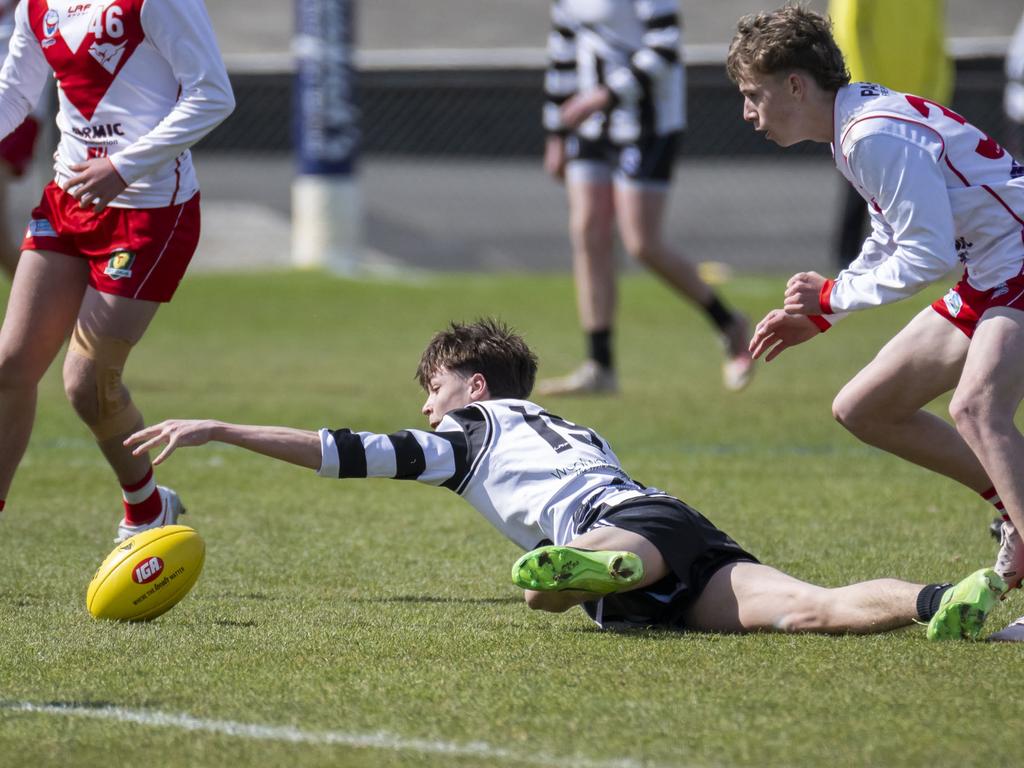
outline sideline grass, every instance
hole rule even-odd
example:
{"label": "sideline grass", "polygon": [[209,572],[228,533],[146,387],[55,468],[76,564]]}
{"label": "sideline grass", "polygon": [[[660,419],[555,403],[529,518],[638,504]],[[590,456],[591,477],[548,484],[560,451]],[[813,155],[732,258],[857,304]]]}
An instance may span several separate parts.
{"label": "sideline grass", "polygon": [[[331,482],[226,446],[180,452],[157,475],[181,493],[208,545],[207,567],[192,595],[167,615],[148,625],[98,624],[84,612],[85,584],[110,546],[118,511],[117,491],[87,433],[64,402],[56,365],[42,385],[36,430],[5,512],[0,594],[0,699],[174,713],[212,720],[458,744],[483,743],[500,752],[466,755],[278,741],[0,708],[0,765],[105,765],[400,766],[541,765],[540,753],[566,764],[623,760],[659,766],[985,766],[1010,764],[1023,753],[1024,647],[926,643],[922,628],[869,638],[600,634],[579,611],[555,617],[529,613],[506,575],[517,551],[448,491],[389,481]],[[767,562],[830,586],[889,574],[923,582],[955,579],[990,561],[995,551],[985,528],[991,511],[969,492],[858,443],[830,420],[829,403],[838,389],[925,300],[862,315],[761,369],[750,391],[737,395],[720,391],[718,348],[704,321],[644,276],[624,280],[618,347],[624,393],[621,397],[547,401],[550,410],[601,431],[634,477],[679,494]],[[402,285],[339,281],[317,274],[190,277],[133,356],[125,377],[148,418],[213,417],[243,422],[390,430],[423,424],[413,370],[429,334],[449,320],[495,313],[519,327],[540,355],[543,375],[559,374],[577,362],[580,349],[568,277],[455,276]],[[757,318],[782,290],[780,279],[748,277],[727,285],[726,294]],[[993,629],[1024,611],[1024,598],[1017,594],[992,617]]]}

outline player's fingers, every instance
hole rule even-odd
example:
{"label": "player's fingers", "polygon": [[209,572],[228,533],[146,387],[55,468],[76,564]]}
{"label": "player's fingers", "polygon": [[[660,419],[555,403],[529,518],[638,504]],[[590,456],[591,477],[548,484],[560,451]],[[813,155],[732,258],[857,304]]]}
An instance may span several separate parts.
{"label": "player's fingers", "polygon": [[789,346],[784,341],[780,339],[776,345],[769,351],[765,358],[766,363],[771,361]]}
{"label": "player's fingers", "polygon": [[757,342],[757,344],[750,349],[752,358],[757,359],[762,355],[774,344],[778,337],[772,333],[764,334]]}
{"label": "player's fingers", "polygon": [[133,451],[133,455],[140,455],[147,452],[164,442],[166,438],[165,434],[162,432],[153,436],[144,442],[138,445]]}
{"label": "player's fingers", "polygon": [[162,463],[173,451],[173,450],[169,445],[163,449],[151,462],[154,466]]}

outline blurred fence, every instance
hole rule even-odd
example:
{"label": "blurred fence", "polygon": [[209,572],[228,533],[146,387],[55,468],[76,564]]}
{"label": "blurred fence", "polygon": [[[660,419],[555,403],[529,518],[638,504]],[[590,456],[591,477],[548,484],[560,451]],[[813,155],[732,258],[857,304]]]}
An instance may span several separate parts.
{"label": "blurred fence", "polygon": [[[362,147],[365,154],[387,156],[498,158],[531,157],[543,152],[543,135],[540,125],[543,71],[535,66],[514,68],[416,69],[373,68],[359,73],[358,98],[362,119]],[[231,75],[238,104],[235,113],[203,142],[204,150],[252,152],[284,152],[292,149],[293,77],[290,72],[235,72]],[[685,156],[716,157],[778,154],[778,148],[755,133],[741,120],[739,97],[720,64],[689,65],[688,99],[690,123],[680,151]],[[1005,81],[1001,57],[959,59],[953,108],[998,140],[1009,133],[1002,110],[1002,92]],[[828,154],[827,146],[807,144],[787,153]]]}

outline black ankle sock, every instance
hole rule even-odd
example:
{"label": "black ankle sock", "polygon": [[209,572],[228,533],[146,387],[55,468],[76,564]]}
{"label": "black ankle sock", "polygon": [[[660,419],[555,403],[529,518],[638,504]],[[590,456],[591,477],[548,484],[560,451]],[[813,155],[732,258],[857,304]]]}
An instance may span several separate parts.
{"label": "black ankle sock", "polygon": [[943,595],[954,586],[950,583],[944,583],[942,584],[931,584],[924,587],[920,592],[917,598],[916,608],[919,619],[924,622],[929,621],[935,614],[938,610]]}
{"label": "black ankle sock", "polygon": [[605,369],[612,369],[611,337],[612,333],[611,329],[588,332],[589,357],[595,361]]}
{"label": "black ankle sock", "polygon": [[710,302],[703,307],[705,311],[713,323],[720,331],[725,332],[734,319],[733,313],[724,305],[716,294],[712,294]]}

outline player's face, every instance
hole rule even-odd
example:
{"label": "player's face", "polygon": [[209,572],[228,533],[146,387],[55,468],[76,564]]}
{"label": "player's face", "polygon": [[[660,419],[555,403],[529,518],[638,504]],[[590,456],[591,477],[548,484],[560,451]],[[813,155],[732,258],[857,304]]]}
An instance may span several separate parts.
{"label": "player's face", "polygon": [[766,75],[749,71],[738,84],[743,100],[743,118],[766,137],[781,146],[787,147],[809,138],[803,124],[799,85],[794,83],[793,75]]}
{"label": "player's face", "polygon": [[442,368],[431,376],[428,383],[428,396],[421,410],[428,420],[432,428],[436,428],[446,413],[466,406],[480,398],[475,397],[474,378],[460,373]]}

